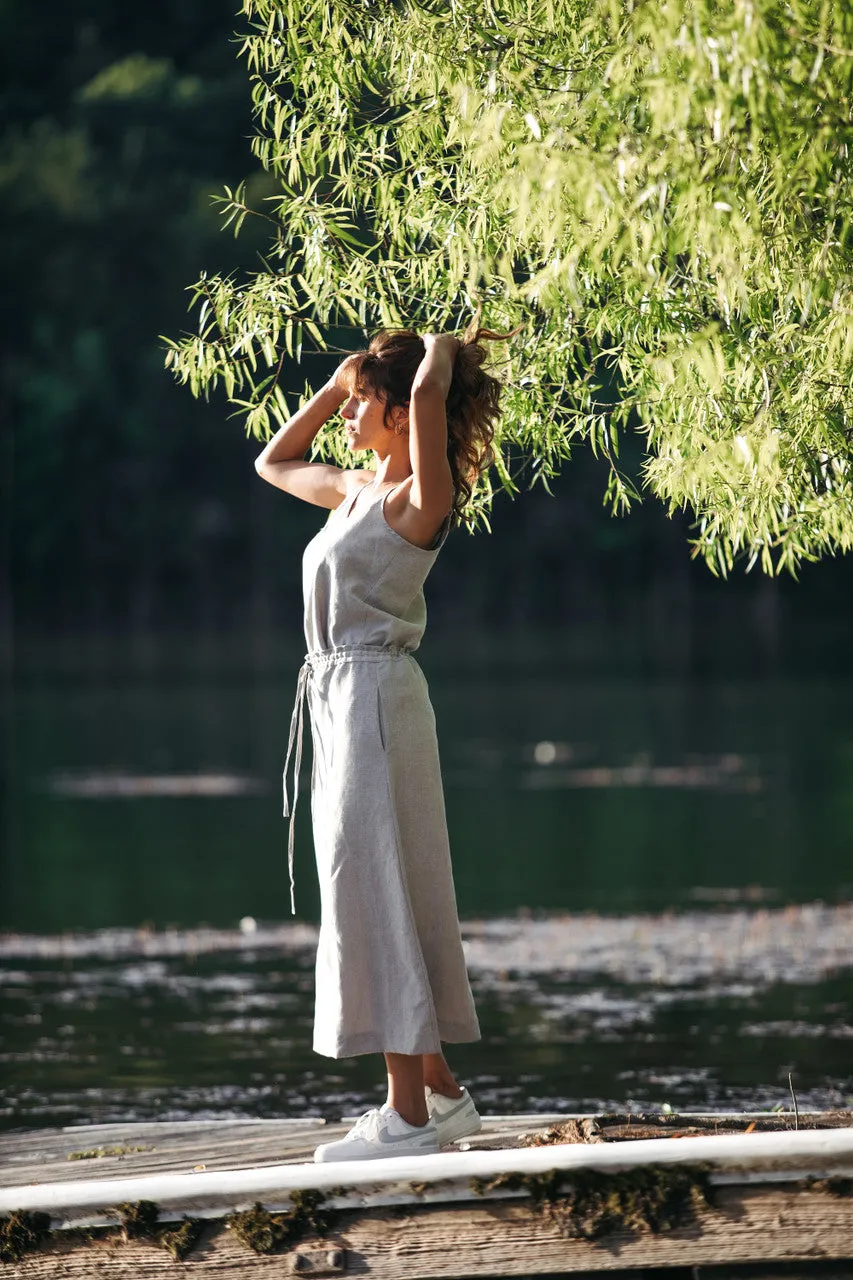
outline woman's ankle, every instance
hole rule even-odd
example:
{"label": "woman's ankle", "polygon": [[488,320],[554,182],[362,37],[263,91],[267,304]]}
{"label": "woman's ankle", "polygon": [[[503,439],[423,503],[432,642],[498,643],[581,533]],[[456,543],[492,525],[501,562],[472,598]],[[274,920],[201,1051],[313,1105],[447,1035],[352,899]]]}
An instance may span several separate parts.
{"label": "woman's ankle", "polygon": [[453,1078],[434,1080],[425,1077],[425,1085],[429,1087],[433,1092],[449,1098],[458,1098],[462,1096],[463,1090]]}
{"label": "woman's ankle", "polygon": [[425,1104],[421,1107],[416,1104],[412,1105],[399,1104],[395,1105],[389,1099],[389,1103],[401,1118],[407,1123],[415,1127],[421,1128],[429,1122],[429,1114]]}
{"label": "woman's ankle", "polygon": [[438,1053],[423,1055],[423,1076],[424,1084],[434,1092],[449,1098],[457,1098],[461,1096],[463,1091],[456,1080],[443,1054]]}

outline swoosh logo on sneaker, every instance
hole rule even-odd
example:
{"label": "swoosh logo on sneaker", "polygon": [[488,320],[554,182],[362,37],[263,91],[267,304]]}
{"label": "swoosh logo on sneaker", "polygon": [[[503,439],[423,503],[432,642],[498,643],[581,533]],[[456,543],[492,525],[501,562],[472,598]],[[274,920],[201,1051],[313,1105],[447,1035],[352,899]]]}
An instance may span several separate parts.
{"label": "swoosh logo on sneaker", "polygon": [[450,1119],[461,1111],[468,1107],[468,1100],[463,1098],[453,1107],[438,1114],[433,1116],[437,1123],[441,1123]]}
{"label": "swoosh logo on sneaker", "polygon": [[384,1144],[393,1144],[403,1142],[413,1142],[427,1140],[435,1137],[435,1130],[419,1134],[409,1134],[405,1133],[397,1135],[390,1134],[387,1129],[380,1129],[377,1135],[380,1142]]}

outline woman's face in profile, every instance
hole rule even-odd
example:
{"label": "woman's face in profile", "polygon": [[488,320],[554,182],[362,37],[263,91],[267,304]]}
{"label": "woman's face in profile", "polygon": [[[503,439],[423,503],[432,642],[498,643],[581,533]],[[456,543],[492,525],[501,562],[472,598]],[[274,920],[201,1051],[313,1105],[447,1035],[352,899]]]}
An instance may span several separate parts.
{"label": "woman's face in profile", "polygon": [[373,392],[362,391],[352,393],[340,410],[345,423],[345,430],[349,447],[352,452],[375,449],[387,449],[390,428],[385,424],[385,403]]}

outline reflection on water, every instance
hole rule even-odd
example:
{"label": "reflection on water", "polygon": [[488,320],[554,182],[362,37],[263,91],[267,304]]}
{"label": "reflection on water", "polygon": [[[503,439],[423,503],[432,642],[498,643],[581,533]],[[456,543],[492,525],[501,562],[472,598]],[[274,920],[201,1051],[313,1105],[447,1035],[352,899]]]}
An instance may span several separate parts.
{"label": "reflection on water", "polygon": [[[787,1072],[792,1071],[802,1107],[850,1106],[852,1091],[850,977],[853,967],[853,907],[810,906],[798,909],[714,912],[648,917],[557,917],[471,922],[464,927],[466,952],[484,1033],[482,1043],[452,1047],[452,1062],[488,1111],[585,1111],[606,1108],[752,1109],[787,1106]],[[182,932],[115,931],[58,937],[12,935],[0,941],[0,982],[2,989],[0,1127],[135,1119],[350,1113],[376,1100],[381,1074],[376,1056],[337,1062],[310,1052],[315,930],[296,924]]]}
{"label": "reflection on water", "polygon": [[[617,763],[601,761],[589,746],[545,740],[512,748],[511,757],[519,757],[515,785],[522,789],[589,789],[630,788],[703,789],[754,793],[762,789],[763,779],[755,763],[733,753],[705,758],[692,754],[682,761],[663,762],[654,760],[647,750],[630,759]],[[457,755],[466,755],[469,772],[448,777],[451,786],[461,780],[473,785],[477,772],[479,786],[488,785],[488,776],[504,763],[504,753],[498,744],[474,741],[457,746]]]}
{"label": "reflection on water", "polygon": [[110,772],[87,771],[76,775],[61,772],[46,779],[46,790],[53,795],[94,800],[120,798],[135,799],[165,796],[173,798],[192,797],[219,798],[250,794],[262,794],[267,788],[261,780],[222,773],[146,775]]}
{"label": "reflection on water", "polygon": [[[778,910],[693,912],[655,916],[600,916],[595,914],[505,918],[466,922],[463,929],[466,961],[470,970],[497,975],[568,973],[573,978],[599,976],[625,983],[651,982],[670,987],[740,981],[742,991],[779,983],[812,983],[853,967],[853,904],[832,906],[817,903]],[[121,981],[135,982],[136,975],[156,972],[149,966],[165,958],[206,956],[218,953],[269,954],[288,957],[301,956],[317,947],[318,930],[304,923],[262,924],[245,916],[234,929],[150,930],[115,929],[51,936],[19,934],[0,935],[0,962],[111,960],[134,959],[125,969],[116,969]]]}
{"label": "reflection on water", "polygon": [[[599,764],[568,768],[551,766],[574,759],[577,751],[568,743],[538,742],[529,749],[534,770],[519,770],[515,785],[522,789],[674,788],[756,792],[762,788],[762,776],[735,754],[707,760],[691,758],[681,764],[654,764],[646,753],[631,762],[615,766]],[[259,796],[269,789],[263,779],[222,773],[170,774],[151,775],[87,770],[76,774],[61,771],[45,779],[45,790],[53,795],[92,800],[120,798],[136,799],[160,796],[219,798],[250,794]],[[446,786],[472,785],[489,786],[489,774],[501,761],[501,753],[496,744],[458,743],[457,754],[466,758],[470,773],[445,771]],[[301,770],[300,785],[309,781],[311,771]],[[522,747],[522,758],[527,758],[527,748]]]}

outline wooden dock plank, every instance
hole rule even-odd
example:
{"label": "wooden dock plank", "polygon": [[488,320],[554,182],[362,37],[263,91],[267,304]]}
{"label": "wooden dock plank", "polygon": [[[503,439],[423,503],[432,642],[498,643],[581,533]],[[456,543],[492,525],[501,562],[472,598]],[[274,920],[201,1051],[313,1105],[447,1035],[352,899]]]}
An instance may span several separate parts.
{"label": "wooden dock plank", "polygon": [[330,1133],[345,1132],[343,1125],[327,1129],[322,1120],[310,1118],[303,1120],[233,1121],[120,1124],[54,1129],[17,1134],[0,1135],[0,1188],[30,1183],[60,1182],[170,1172],[191,1172],[201,1166],[207,1169],[250,1168],[273,1164],[304,1162],[312,1158],[314,1147]]}
{"label": "wooden dock plank", "polygon": [[[266,1120],[234,1120],[122,1123],[69,1127],[0,1134],[0,1188],[19,1185],[198,1170],[239,1169],[311,1161],[316,1144],[342,1137],[353,1117],[347,1117],[339,1124],[328,1124],[318,1117]],[[533,1115],[484,1117],[482,1132],[456,1145],[462,1150],[512,1149],[533,1142],[574,1142],[591,1140],[624,1141],[657,1136],[739,1132],[751,1125],[761,1131],[791,1128],[792,1118],[765,1114],[754,1115],[682,1116],[603,1116]],[[800,1116],[801,1129],[853,1127],[853,1112],[840,1111]]]}
{"label": "wooden dock plank", "polygon": [[[350,1121],[329,1125],[321,1119],[309,1118],[302,1120],[286,1120],[124,1123],[86,1127],[73,1127],[0,1135],[0,1188],[32,1183],[59,1182],[193,1170],[238,1169],[310,1161],[319,1142],[333,1141],[345,1135]],[[503,1149],[518,1146],[526,1135],[536,1131],[536,1122],[530,1117],[486,1117],[482,1131],[464,1144],[463,1149]],[[565,1117],[543,1117],[547,1121],[561,1121]]]}
{"label": "wooden dock plank", "polygon": [[[276,1280],[293,1275],[371,1275],[376,1280],[465,1280],[470,1277],[546,1275],[581,1272],[589,1273],[658,1267],[701,1267],[740,1263],[833,1260],[853,1257],[853,1218],[848,1201],[816,1189],[731,1187],[719,1190],[716,1207],[701,1211],[690,1225],[658,1234],[618,1231],[597,1242],[571,1236],[529,1204],[509,1201],[441,1208],[416,1208],[394,1215],[375,1210],[343,1214],[330,1237],[303,1239],[289,1254],[255,1255],[221,1224],[211,1224],[197,1247],[183,1263],[173,1262],[162,1248],[136,1241],[124,1242],[115,1238],[86,1241],[58,1233],[44,1250],[21,1259],[8,1273],[17,1280],[155,1280],[175,1280],[195,1276],[229,1280]],[[328,1264],[337,1250],[343,1266]]]}

